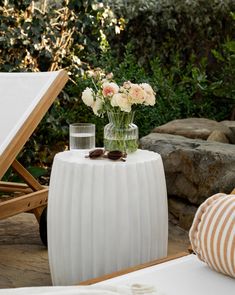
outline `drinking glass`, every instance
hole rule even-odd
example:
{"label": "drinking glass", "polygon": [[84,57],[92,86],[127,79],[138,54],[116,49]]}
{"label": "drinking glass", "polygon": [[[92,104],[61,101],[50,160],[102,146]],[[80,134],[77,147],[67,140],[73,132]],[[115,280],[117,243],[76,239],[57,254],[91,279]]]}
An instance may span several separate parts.
{"label": "drinking glass", "polygon": [[95,124],[87,123],[74,123],[69,125],[69,142],[70,150],[79,149],[91,149],[95,148]]}

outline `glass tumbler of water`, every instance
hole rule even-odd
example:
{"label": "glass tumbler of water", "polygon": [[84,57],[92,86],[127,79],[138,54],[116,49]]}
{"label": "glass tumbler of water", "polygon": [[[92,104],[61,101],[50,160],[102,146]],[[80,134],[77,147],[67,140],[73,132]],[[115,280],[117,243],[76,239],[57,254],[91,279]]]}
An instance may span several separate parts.
{"label": "glass tumbler of water", "polygon": [[69,142],[70,150],[79,149],[91,149],[95,148],[95,124],[87,123],[74,123],[69,125]]}

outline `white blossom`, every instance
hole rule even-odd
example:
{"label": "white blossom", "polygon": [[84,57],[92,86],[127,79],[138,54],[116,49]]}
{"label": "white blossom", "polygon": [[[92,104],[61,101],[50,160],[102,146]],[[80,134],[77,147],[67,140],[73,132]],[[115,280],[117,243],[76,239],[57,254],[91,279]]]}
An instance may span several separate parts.
{"label": "white blossom", "polygon": [[98,112],[102,109],[103,105],[103,103],[101,99],[97,97],[92,106],[92,109],[95,115],[99,116],[101,114]]}
{"label": "white blossom", "polygon": [[144,104],[147,105],[153,106],[154,105],[156,101],[155,94],[152,88],[149,84],[145,83],[143,83],[139,85],[143,88],[143,89],[145,92]]}
{"label": "white blossom", "polygon": [[131,110],[131,105],[128,99],[128,96],[124,93],[118,93],[114,95],[111,101],[111,105],[113,106],[117,106],[120,107],[121,111],[130,112]]}
{"label": "white blossom", "polygon": [[82,93],[82,99],[83,101],[86,105],[91,107],[92,106],[94,102],[93,91],[92,89],[87,87]]}

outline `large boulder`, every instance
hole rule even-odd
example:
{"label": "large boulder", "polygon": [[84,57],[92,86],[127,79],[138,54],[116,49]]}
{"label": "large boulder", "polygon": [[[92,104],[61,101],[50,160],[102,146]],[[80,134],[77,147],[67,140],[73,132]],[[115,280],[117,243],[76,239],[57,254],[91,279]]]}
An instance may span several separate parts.
{"label": "large boulder", "polygon": [[140,139],[141,148],[154,151],[162,155],[166,178],[168,195],[185,199],[190,203],[198,205],[208,197],[215,193],[220,192],[228,193],[235,187],[235,146],[230,144],[206,141],[195,139],[191,139],[176,135],[156,133],[152,133]]}
{"label": "large boulder", "polygon": [[227,120],[219,122],[224,125],[229,128],[230,128],[230,129],[233,133],[235,138],[235,121],[233,120]]}
{"label": "large boulder", "polygon": [[230,143],[235,143],[235,134],[230,128],[231,125],[226,121],[222,122],[219,122],[212,120],[204,118],[189,118],[185,119],[174,120],[169,122],[154,129],[153,132],[180,135],[184,136],[188,138],[193,138],[202,139],[206,140],[213,131],[218,131],[226,136]]}
{"label": "large boulder", "polygon": [[196,212],[198,208],[198,207],[194,205],[188,204],[181,199],[172,197],[171,196],[168,200],[168,205],[170,214],[169,215],[170,220],[176,224],[177,224],[182,228],[189,230],[191,226]]}
{"label": "large boulder", "polygon": [[229,143],[229,141],[225,135],[225,134],[220,131],[216,130],[214,130],[209,136],[207,139],[207,141],[214,141],[224,143]]}

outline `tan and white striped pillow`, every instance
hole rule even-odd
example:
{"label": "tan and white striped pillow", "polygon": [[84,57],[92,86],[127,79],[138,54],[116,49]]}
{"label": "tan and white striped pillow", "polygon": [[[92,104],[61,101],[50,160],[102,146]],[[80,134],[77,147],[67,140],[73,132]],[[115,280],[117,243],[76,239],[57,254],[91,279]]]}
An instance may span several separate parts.
{"label": "tan and white striped pillow", "polygon": [[207,199],[198,209],[189,233],[190,240],[194,251],[200,259],[208,264],[212,269],[235,278],[235,194],[228,195],[220,193]]}

